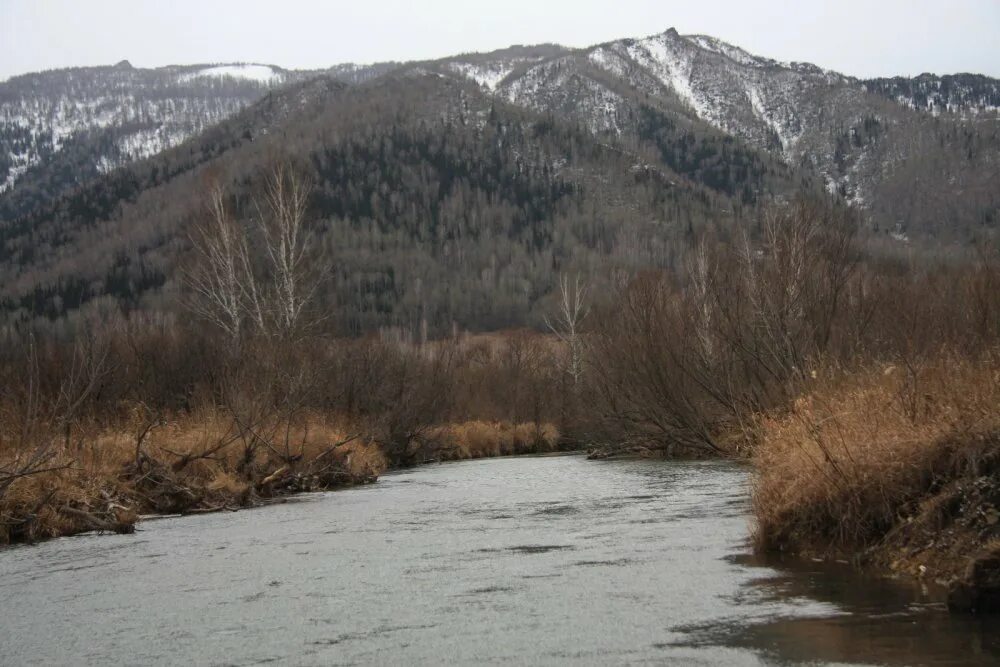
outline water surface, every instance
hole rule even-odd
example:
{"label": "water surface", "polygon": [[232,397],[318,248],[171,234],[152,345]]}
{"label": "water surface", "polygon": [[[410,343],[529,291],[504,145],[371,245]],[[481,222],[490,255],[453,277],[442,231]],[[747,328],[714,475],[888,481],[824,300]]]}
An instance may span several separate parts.
{"label": "water surface", "polygon": [[951,615],[917,588],[814,563],[764,564],[748,556],[747,469],[729,463],[592,462],[576,456],[495,459],[430,466],[385,476],[374,486],[301,497],[295,502],[241,512],[149,521],[134,536],[81,536],[0,551],[0,664],[205,665],[457,664],[815,664],[968,665],[1000,663],[1000,624]]}

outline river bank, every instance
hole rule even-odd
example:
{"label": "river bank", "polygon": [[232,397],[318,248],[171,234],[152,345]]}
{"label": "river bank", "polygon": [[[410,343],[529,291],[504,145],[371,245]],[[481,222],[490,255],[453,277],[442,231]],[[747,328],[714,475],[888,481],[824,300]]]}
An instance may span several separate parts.
{"label": "river bank", "polygon": [[752,499],[757,525],[755,537],[757,549],[849,559],[864,568],[946,586],[949,606],[956,611],[1000,612],[1000,400],[996,360],[946,357],[905,368],[889,364],[850,373],[832,373],[818,388],[799,398],[787,413],[760,421],[760,441],[752,458],[756,470]]}
{"label": "river bank", "polygon": [[[29,542],[87,532],[132,533],[140,516],[199,514],[253,507],[269,499],[292,496],[298,493],[337,489],[372,483],[392,465],[385,444],[353,432],[338,421],[314,413],[297,420],[295,426],[276,434],[262,424],[251,430],[239,429],[222,414],[204,412],[198,415],[139,425],[122,424],[119,428],[95,430],[80,439],[80,446],[56,449],[43,471],[14,480],[0,499],[0,544]],[[413,463],[547,452],[557,450],[560,435],[552,425],[475,421],[440,425],[427,430],[405,453]]]}
{"label": "river bank", "polygon": [[991,665],[1000,657],[998,620],[951,615],[918,588],[809,560],[784,563],[750,556],[749,466],[725,461],[587,461],[582,455],[490,458],[388,471],[376,483],[329,493],[305,494],[247,512],[174,517],[141,524],[135,536],[84,535],[0,551],[0,599],[18,611],[0,624],[0,650],[12,664],[135,664],[138,655],[144,664],[436,664],[444,654],[455,663],[574,664],[782,664]]}

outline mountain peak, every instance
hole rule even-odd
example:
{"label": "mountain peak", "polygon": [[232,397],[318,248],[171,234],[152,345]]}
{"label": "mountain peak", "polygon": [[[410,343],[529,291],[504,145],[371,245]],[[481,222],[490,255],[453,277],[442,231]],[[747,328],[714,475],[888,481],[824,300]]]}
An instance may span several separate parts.
{"label": "mountain peak", "polygon": [[135,69],[128,59],[124,59],[116,63],[113,67],[114,69],[123,70],[128,70]]}

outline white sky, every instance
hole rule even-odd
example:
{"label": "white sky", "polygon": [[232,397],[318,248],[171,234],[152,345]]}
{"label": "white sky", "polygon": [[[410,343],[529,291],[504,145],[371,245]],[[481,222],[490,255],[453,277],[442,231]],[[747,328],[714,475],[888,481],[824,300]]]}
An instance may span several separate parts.
{"label": "white sky", "polygon": [[584,46],[623,37],[649,35],[675,26],[682,34],[701,33],[716,36],[758,54],[778,59],[805,61],[856,76],[914,75],[928,70],[939,74],[969,71],[1000,77],[1000,0],[842,0],[826,2],[803,0],[599,0],[359,0],[354,2],[285,0],[0,0],[0,80],[24,72],[70,66],[112,64],[126,58],[139,67],[208,62],[252,61],[294,68],[320,68],[343,62],[428,59],[469,51],[486,51],[518,43],[555,42],[570,46]]}

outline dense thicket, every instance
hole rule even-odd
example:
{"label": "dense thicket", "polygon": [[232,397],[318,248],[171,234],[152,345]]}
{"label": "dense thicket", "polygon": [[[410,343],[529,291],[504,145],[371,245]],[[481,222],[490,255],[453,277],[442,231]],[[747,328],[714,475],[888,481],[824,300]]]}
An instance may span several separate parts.
{"label": "dense thicket", "polygon": [[588,343],[593,371],[590,387],[596,403],[603,406],[607,439],[614,442],[658,443],[664,447],[722,452],[755,444],[759,415],[783,414],[796,399],[829,379],[832,372],[878,363],[894,363],[910,368],[947,350],[968,359],[994,348],[1000,340],[1000,259],[994,246],[978,246],[960,256],[891,258],[869,252],[859,240],[856,213],[819,201],[800,200],[796,204],[771,210],[727,239],[705,234],[689,250],[682,268],[675,272],[648,272],[619,285],[608,307],[594,313]]}

